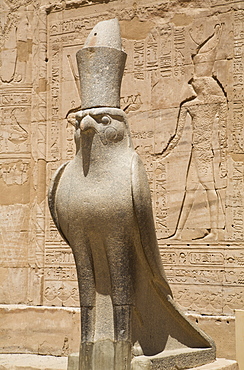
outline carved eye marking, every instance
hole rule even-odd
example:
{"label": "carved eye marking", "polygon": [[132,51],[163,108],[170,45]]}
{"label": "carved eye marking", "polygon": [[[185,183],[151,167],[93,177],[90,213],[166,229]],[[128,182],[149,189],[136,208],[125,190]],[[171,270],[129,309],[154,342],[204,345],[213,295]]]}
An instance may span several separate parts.
{"label": "carved eye marking", "polygon": [[117,133],[118,134],[116,129],[112,127],[110,127],[106,129],[105,132],[105,136],[108,142],[116,142],[117,140],[116,141],[117,137]]}
{"label": "carved eye marking", "polygon": [[104,115],[101,119],[101,122],[105,125],[107,125],[111,123],[111,118],[110,117],[105,115],[105,117]]}
{"label": "carved eye marking", "polygon": [[124,130],[122,129],[117,129],[114,127],[108,126],[105,130],[105,137],[108,143],[109,142],[114,142],[114,143],[118,142],[122,140],[124,136]]}

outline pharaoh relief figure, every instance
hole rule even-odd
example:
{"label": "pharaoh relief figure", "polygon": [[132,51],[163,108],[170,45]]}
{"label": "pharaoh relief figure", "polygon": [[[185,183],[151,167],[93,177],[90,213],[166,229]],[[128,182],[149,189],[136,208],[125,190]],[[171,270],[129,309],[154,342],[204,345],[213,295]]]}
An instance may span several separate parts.
{"label": "pharaoh relief figure", "polygon": [[126,55],[122,49],[118,19],[99,22],[90,33],[83,47],[77,54],[77,59],[81,85],[81,109],[76,115],[76,129],[75,133],[76,153],[74,159],[62,165],[56,172],[49,191],[49,206],[54,221],[62,237],[71,246],[75,259],[78,279],[81,311],[81,342],[79,360],[79,370],[111,370],[150,369],[154,360],[158,370],[167,368],[168,364],[177,364],[177,368],[189,368],[213,361],[215,357],[215,346],[211,339],[192,325],[175,305],[161,262],[154,225],[149,186],[143,165],[132,144],[126,115],[120,108],[120,86],[126,59]]}
{"label": "pharaoh relief figure", "polygon": [[[226,148],[227,144],[226,139],[227,103],[226,95],[221,85],[218,80],[213,74],[213,69],[216,56],[217,45],[220,39],[222,26],[217,23],[213,34],[204,42],[198,48],[196,54],[192,56],[194,67],[194,76],[189,82],[195,93],[195,97],[181,104],[175,133],[170,139],[166,147],[160,154],[164,157],[170,154],[180,141],[184,128],[187,116],[188,114],[191,119],[192,132],[191,151],[187,170],[185,190],[181,208],[176,226],[175,232],[170,239],[181,239],[182,232],[194,203],[196,191],[201,187],[205,189],[210,219],[210,226],[202,239],[216,240],[218,237],[218,212],[221,200],[216,187],[216,176],[220,176],[222,179],[226,177]],[[214,162],[217,156],[218,166],[218,174],[216,174]]]}
{"label": "pharaoh relief figure", "polygon": [[15,1],[14,4],[5,0],[0,3],[0,8],[2,8],[0,27],[1,36],[0,43],[0,81],[3,85],[11,83],[26,83],[29,77],[27,74],[27,66],[30,58],[32,34],[30,29],[30,25],[27,8],[30,1],[25,2],[25,6],[24,7],[21,1]]}

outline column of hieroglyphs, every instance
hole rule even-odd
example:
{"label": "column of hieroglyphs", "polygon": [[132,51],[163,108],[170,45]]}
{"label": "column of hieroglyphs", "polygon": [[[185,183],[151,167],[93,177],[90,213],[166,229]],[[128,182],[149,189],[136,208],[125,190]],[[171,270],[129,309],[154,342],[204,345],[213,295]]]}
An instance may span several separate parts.
{"label": "column of hieroglyphs", "polygon": [[30,193],[32,165],[31,154],[31,131],[32,77],[31,73],[32,33],[31,17],[29,11],[29,7],[16,4],[14,12],[6,1],[1,6],[1,50],[0,83],[1,87],[0,98],[1,125],[0,140],[0,155],[1,159],[0,170],[0,180],[1,208],[0,215],[1,265],[0,272],[2,288],[0,294],[1,303],[25,303],[27,299],[28,273],[28,258],[29,254],[28,247],[30,240],[30,208],[31,204]]}
{"label": "column of hieroglyphs", "polygon": [[[121,100],[124,108],[129,113],[135,147],[144,159],[152,189],[156,221],[163,259],[175,293],[183,308],[210,313],[231,313],[234,307],[242,304],[241,273],[240,269],[242,254],[240,243],[242,239],[242,197],[240,189],[242,176],[241,145],[241,99],[235,99],[235,95],[241,98],[242,57],[242,42],[243,12],[240,1],[227,13],[230,5],[211,1],[208,6],[177,8],[177,12],[166,3],[164,7],[157,2],[149,5],[145,3],[132,7],[129,2],[123,9],[116,3],[88,8],[82,13],[71,9],[51,11],[48,17],[49,46],[50,100],[52,105],[48,113],[51,117],[49,143],[51,166],[56,169],[55,159],[67,160],[72,153],[71,132],[73,115],[79,104],[79,89],[74,54],[95,22],[98,13],[102,20],[116,15],[120,20],[125,49],[128,54]],[[73,286],[74,272],[67,259],[67,248],[64,244],[59,252],[60,259],[53,258],[51,264],[46,271],[45,282],[47,302],[51,303],[55,293],[67,303],[70,296],[78,293]],[[51,254],[54,241],[48,239],[47,249]],[[64,123],[57,127],[58,120]]]}

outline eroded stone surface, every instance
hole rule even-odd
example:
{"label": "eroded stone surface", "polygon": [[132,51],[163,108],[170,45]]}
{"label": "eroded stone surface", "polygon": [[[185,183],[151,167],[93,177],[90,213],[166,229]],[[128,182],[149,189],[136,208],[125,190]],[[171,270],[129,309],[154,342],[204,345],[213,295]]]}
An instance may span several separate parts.
{"label": "eroded stone surface", "polygon": [[1,333],[0,340],[0,353],[4,353],[9,354],[14,353],[20,353],[44,355],[66,356],[70,353],[77,351],[79,346],[80,338],[80,310],[75,308],[38,307],[29,307],[25,305],[0,305],[0,312]]}
{"label": "eroded stone surface", "polygon": [[[73,113],[80,105],[78,80],[78,73],[73,56],[83,43],[97,19],[109,19],[117,16],[121,25],[124,48],[128,55],[122,90],[121,106],[128,112],[134,143],[146,166],[152,191],[158,237],[164,266],[175,297],[183,309],[208,314],[232,314],[235,308],[243,308],[243,184],[243,1],[204,0],[187,2],[157,1],[123,2],[95,3],[86,8],[79,0],[60,3],[43,0],[37,4],[32,0],[9,2],[4,0],[1,5],[1,19],[4,38],[1,45],[0,98],[2,123],[0,137],[1,235],[1,278],[4,288],[0,292],[0,300],[4,303],[18,303],[79,306],[75,266],[70,249],[62,242],[51,221],[45,206],[46,185],[60,163],[72,158],[74,152],[73,135]],[[187,218],[180,240],[168,238],[174,233],[182,207],[192,141],[192,122],[188,113],[181,139],[177,145],[165,159],[155,154],[163,150],[175,132],[180,106],[193,95],[192,84],[188,83],[195,73],[192,55],[197,53],[197,47],[213,36],[219,24],[222,28],[212,71],[222,87],[228,106],[226,128],[227,145],[224,166],[219,167],[219,158],[217,149],[214,158],[214,192],[218,197],[218,235],[215,241],[201,238],[210,227],[210,215],[206,191],[201,185],[195,194],[193,207]],[[192,179],[199,184],[198,175]]]}
{"label": "eroded stone surface", "polygon": [[232,359],[236,359],[236,351],[235,328],[235,320],[234,316],[213,316],[193,314],[188,314],[187,317],[201,329],[205,332],[215,341],[216,345],[216,357],[219,358]]}
{"label": "eroded stone surface", "polygon": [[67,370],[67,358],[63,357],[45,356],[35,355],[31,354],[27,355],[15,354],[0,354],[0,369],[3,370]]}
{"label": "eroded stone surface", "polygon": [[236,345],[236,358],[238,362],[240,370],[243,368],[244,364],[243,346],[244,340],[243,332],[244,326],[244,311],[242,310],[237,310],[235,311],[236,327],[235,333]]}

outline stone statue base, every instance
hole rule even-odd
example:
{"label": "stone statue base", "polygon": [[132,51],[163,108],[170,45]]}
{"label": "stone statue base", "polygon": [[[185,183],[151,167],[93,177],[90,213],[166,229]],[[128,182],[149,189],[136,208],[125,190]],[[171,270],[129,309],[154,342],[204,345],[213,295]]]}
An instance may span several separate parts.
{"label": "stone statue base", "polygon": [[167,350],[154,356],[137,356],[133,358],[132,363],[132,370],[148,370],[169,369],[176,370],[184,369],[188,369],[208,363],[212,352],[213,362],[215,359],[215,354],[212,349],[208,348],[204,349],[200,349],[198,348],[194,349],[186,348],[187,349]]}
{"label": "stone statue base", "polygon": [[[204,365],[200,365],[201,361],[204,362],[205,358],[204,354],[205,352],[201,350],[201,354],[199,353],[199,349],[193,349],[191,350],[187,349],[184,351],[167,351],[159,355],[149,357],[145,356],[137,356],[133,358],[132,363],[132,370],[155,370],[153,369],[161,370],[177,370],[185,369],[194,370],[238,370],[239,368],[237,362],[233,360],[223,359],[217,359],[210,363]],[[68,366],[67,370],[79,370],[79,353],[74,353],[69,356],[68,361]],[[195,367],[187,367],[187,361],[195,362]],[[205,349],[209,356],[209,349]]]}
{"label": "stone statue base", "polygon": [[[148,356],[142,355],[133,357],[131,363],[131,370],[148,370],[171,369],[173,370],[188,369],[205,364],[207,362],[215,360],[215,351],[211,348],[189,348],[181,349],[183,348],[175,350],[166,350],[154,356]],[[120,342],[114,343],[108,339],[103,341],[99,341],[93,344],[89,344],[93,347],[86,350],[81,347],[80,360],[82,365],[82,369],[86,369],[86,362],[93,365],[91,370],[103,369],[110,370],[114,370],[114,361],[117,363],[116,370],[123,370],[129,368],[130,364],[125,364],[122,358],[121,358],[116,361],[116,347],[120,345]],[[79,370],[79,354],[77,353],[69,356],[68,363],[68,370]],[[128,354],[123,357],[128,359],[128,358]],[[103,359],[103,363],[101,363],[101,358]]]}

